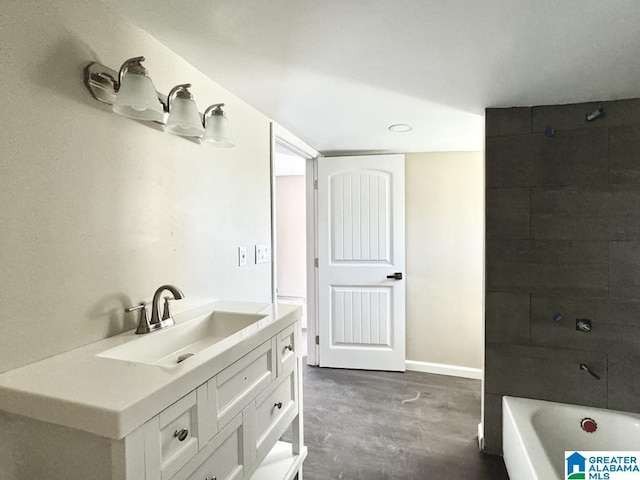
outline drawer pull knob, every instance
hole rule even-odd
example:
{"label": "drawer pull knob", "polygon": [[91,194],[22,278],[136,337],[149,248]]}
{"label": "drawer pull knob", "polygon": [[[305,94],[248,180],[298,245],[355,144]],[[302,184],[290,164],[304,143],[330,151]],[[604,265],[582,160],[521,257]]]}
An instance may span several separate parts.
{"label": "drawer pull knob", "polygon": [[187,437],[189,434],[189,433],[188,429],[184,428],[177,430],[174,433],[174,437],[178,438],[179,441],[184,441]]}
{"label": "drawer pull knob", "polygon": [[291,345],[287,345],[285,348],[286,350],[293,351],[293,346]]}
{"label": "drawer pull knob", "polygon": [[281,403],[283,402],[278,402],[274,404],[274,408],[278,407],[276,408],[281,409],[283,404]]}

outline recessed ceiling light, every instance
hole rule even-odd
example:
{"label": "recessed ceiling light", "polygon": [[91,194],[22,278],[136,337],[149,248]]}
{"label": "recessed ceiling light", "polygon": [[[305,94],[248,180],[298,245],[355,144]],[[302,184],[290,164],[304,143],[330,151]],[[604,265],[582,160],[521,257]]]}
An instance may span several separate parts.
{"label": "recessed ceiling light", "polygon": [[413,127],[407,124],[395,124],[388,127],[389,131],[399,133],[404,133],[413,130]]}

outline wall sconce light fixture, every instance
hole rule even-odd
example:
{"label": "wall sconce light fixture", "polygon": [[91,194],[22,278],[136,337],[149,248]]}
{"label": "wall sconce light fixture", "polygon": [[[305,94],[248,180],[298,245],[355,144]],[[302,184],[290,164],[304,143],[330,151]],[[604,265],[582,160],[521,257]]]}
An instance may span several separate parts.
{"label": "wall sconce light fixture", "polygon": [[167,98],[167,105],[168,117],[165,124],[165,130],[173,134],[189,137],[203,137],[204,129],[196,104],[191,93],[188,89],[192,84],[181,84],[173,88],[170,92]]}
{"label": "wall sconce light fixture", "polygon": [[115,87],[117,93],[115,102],[113,105],[113,111],[123,116],[135,119],[162,122],[164,118],[164,111],[163,106],[157,95],[155,87],[146,69],[142,66],[141,62],[145,60],[144,57],[136,57],[126,61],[120,68],[118,74],[118,83]]}
{"label": "wall sconce light fixture", "polygon": [[218,147],[230,148],[235,146],[228,119],[222,109],[225,104],[215,104],[208,107],[205,111],[203,120],[204,122],[205,130],[203,140],[204,141]]}
{"label": "wall sconce light fixture", "polygon": [[144,57],[135,57],[125,61],[117,72],[106,67],[96,62],[91,63],[85,70],[85,82],[94,97],[98,100],[111,105],[114,112],[126,117],[141,120],[158,122],[162,123],[164,118],[164,109],[146,69],[140,64],[145,60]]}
{"label": "wall sconce light fixture", "polygon": [[[90,63],[85,69],[85,84],[95,99],[112,106],[114,112],[130,118],[160,123],[164,125],[167,132],[181,136],[201,138],[206,142],[218,147],[234,147],[235,143],[232,137],[228,119],[222,109],[223,104],[215,104],[207,108],[204,115],[200,114],[190,91],[191,84],[180,84],[171,89],[169,95],[165,96],[157,91],[142,62],[146,59],[141,56],[126,60],[117,72],[97,62]],[[165,113],[168,114],[165,123]]]}

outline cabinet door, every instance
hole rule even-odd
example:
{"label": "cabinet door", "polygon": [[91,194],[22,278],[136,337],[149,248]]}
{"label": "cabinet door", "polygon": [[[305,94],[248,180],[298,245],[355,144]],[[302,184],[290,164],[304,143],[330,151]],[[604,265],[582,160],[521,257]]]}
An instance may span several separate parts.
{"label": "cabinet door", "polygon": [[160,413],[145,425],[145,455],[147,462],[147,480],[168,480],[199,451],[197,397],[196,391],[193,391]]}
{"label": "cabinet door", "polygon": [[298,348],[298,338],[296,334],[298,324],[296,323],[279,332],[277,336],[277,374],[280,376],[291,371],[295,364],[296,353]]}
{"label": "cabinet door", "polygon": [[233,419],[205,446],[201,450],[193,460],[175,475],[171,480],[241,480],[244,476],[244,435],[242,419],[242,413]]}
{"label": "cabinet door", "polygon": [[247,463],[253,468],[258,466],[283,434],[298,412],[297,383],[296,368],[291,372],[271,384],[267,389],[257,396],[252,405],[246,409],[245,422],[246,433],[249,437],[249,447]]}

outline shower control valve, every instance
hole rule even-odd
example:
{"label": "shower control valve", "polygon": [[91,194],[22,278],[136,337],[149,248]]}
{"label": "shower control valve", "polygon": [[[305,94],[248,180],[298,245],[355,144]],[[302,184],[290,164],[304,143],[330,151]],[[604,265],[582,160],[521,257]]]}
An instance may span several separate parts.
{"label": "shower control valve", "polygon": [[586,332],[590,332],[591,330],[591,320],[589,319],[576,319],[576,329],[577,331]]}

